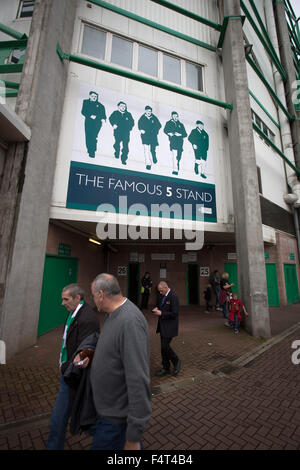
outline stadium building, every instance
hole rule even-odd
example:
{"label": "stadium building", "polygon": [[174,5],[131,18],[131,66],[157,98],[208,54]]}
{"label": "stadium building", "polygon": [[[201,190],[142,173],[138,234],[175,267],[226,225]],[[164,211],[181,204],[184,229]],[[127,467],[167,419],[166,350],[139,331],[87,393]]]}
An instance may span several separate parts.
{"label": "stadium building", "polygon": [[255,337],[270,337],[269,307],[299,302],[299,279],[300,135],[297,91],[299,70],[300,38],[295,14],[288,0],[89,0],[2,0],[0,15],[0,227],[0,339],[6,343],[8,357],[35,343],[37,337],[65,321],[60,295],[62,287],[72,282],[83,284],[90,302],[90,283],[98,273],[105,271],[117,275],[124,294],[139,305],[142,275],[150,270],[153,282],[150,304],[156,302],[155,286],[160,279],[167,279],[178,295],[181,305],[204,305],[203,293],[213,271],[227,272],[249,312],[245,329]]}

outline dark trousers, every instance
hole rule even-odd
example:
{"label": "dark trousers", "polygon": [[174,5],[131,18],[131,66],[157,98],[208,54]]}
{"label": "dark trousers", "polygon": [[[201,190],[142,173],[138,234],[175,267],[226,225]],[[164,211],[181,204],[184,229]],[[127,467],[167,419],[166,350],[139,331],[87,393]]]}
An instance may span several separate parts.
{"label": "dark trousers", "polygon": [[[96,424],[96,429],[92,446],[90,450],[123,450],[126,442],[126,437],[127,423],[119,423],[113,422],[105,418],[98,417]],[[142,442],[140,442],[142,451],[144,448]]]}
{"label": "dark trousers", "polygon": [[125,163],[128,157],[129,149],[129,136],[127,137],[128,136],[125,137],[115,136],[115,142],[113,146],[115,150],[115,156],[118,157],[119,157],[120,151],[120,147],[122,142],[122,148],[121,159],[123,163]]}
{"label": "dark trousers", "polygon": [[148,307],[149,293],[145,293],[145,291],[142,295],[141,304],[141,308],[147,309]]}
{"label": "dark trousers", "polygon": [[174,352],[170,346],[170,344],[172,340],[172,338],[168,338],[164,337],[161,336],[161,347],[162,365],[165,370],[169,370],[170,368],[170,363],[172,363],[175,367],[179,359],[175,352]]}

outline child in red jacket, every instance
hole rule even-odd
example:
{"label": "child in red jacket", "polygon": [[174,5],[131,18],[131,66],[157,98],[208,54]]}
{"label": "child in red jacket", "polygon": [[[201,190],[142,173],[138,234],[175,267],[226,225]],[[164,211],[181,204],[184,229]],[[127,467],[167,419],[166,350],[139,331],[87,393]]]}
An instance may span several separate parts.
{"label": "child in red jacket", "polygon": [[228,323],[226,322],[225,326],[232,326],[233,328],[234,333],[238,333],[239,332],[238,327],[242,319],[241,313],[241,309],[243,309],[246,316],[248,316],[248,314],[245,307],[239,298],[238,300],[237,293],[233,292],[232,297],[229,302],[229,306],[230,310],[229,312]]}

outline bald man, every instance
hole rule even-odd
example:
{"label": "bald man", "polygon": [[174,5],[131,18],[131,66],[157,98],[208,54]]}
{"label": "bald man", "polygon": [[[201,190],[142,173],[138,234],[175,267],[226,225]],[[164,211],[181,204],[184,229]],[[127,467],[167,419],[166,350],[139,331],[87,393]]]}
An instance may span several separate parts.
{"label": "bald man", "polygon": [[170,289],[168,283],[162,280],[158,285],[158,290],[160,294],[158,301],[158,306],[151,311],[158,316],[157,333],[160,333],[161,343],[162,369],[155,373],[156,376],[160,377],[170,373],[171,362],[174,366],[173,373],[175,377],[179,372],[181,367],[181,361],[170,346],[170,344],[173,338],[178,335],[178,323],[179,303],[178,298],[174,291]]}

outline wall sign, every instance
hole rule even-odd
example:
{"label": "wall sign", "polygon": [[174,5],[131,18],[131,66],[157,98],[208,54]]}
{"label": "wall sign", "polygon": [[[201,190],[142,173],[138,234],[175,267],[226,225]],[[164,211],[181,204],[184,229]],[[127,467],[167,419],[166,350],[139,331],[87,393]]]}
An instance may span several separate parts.
{"label": "wall sign", "polygon": [[[143,215],[159,217],[217,222],[213,161],[214,143],[211,120],[206,117],[168,106],[101,88],[85,83],[80,84],[75,121],[75,127],[66,206],[70,208],[82,209],[96,211],[99,205],[105,203],[113,205],[119,211],[124,214],[124,207],[120,209],[120,197],[126,197],[127,209],[136,204],[144,205]],[[163,204],[173,207],[175,211],[156,209]]]}
{"label": "wall sign", "polygon": [[127,266],[118,266],[117,273],[118,276],[127,276]]}
{"label": "wall sign", "polygon": [[58,255],[63,256],[71,256],[71,245],[63,243],[59,243],[58,248]]}

